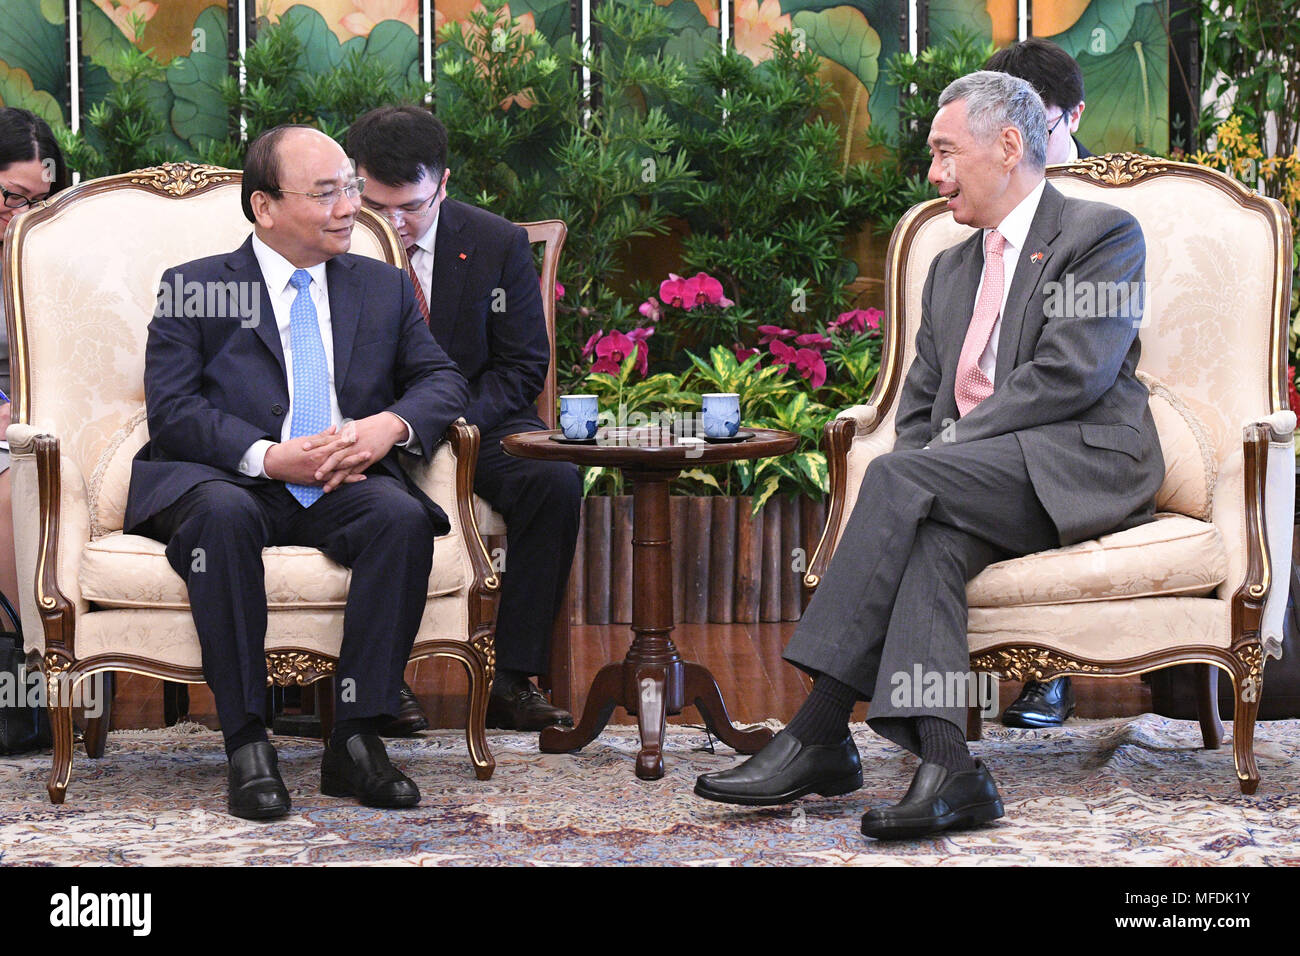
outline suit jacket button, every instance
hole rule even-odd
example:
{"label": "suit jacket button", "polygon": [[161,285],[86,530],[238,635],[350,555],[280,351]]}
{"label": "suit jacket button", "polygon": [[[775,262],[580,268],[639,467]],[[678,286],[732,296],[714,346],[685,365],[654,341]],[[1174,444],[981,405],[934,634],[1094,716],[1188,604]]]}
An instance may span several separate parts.
{"label": "suit jacket button", "polygon": [[285,410],[283,406],[277,403],[272,405],[271,409],[272,415],[279,416],[284,414]]}

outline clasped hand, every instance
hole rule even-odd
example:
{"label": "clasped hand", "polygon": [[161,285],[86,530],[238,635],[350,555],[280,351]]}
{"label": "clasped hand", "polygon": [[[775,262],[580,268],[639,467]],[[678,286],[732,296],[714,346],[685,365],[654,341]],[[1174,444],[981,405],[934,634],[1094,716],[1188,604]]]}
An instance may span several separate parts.
{"label": "clasped hand", "polygon": [[327,494],[342,484],[365,480],[365,469],[386,456],[391,448],[408,434],[405,423],[393,413],[382,412],[363,419],[346,422],[341,429],[333,425],[316,435],[300,437],[276,444],[267,450],[263,467],[268,477],[299,485],[320,486]]}

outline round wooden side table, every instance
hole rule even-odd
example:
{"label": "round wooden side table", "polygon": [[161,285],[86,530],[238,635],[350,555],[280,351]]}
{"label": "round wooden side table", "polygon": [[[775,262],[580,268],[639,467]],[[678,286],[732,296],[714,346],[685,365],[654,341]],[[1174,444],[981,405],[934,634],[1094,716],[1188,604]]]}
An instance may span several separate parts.
{"label": "round wooden side table", "polygon": [[560,431],[535,431],[504,437],[502,447],[511,456],[620,468],[633,491],[633,639],[624,660],[603,665],[591,685],[581,718],[574,728],[548,727],[540,733],[541,752],[560,753],[580,750],[604,729],[617,706],[637,717],[641,744],[635,767],[639,779],[660,779],[664,772],[662,748],[667,716],[679,714],[685,705],[694,705],[712,733],[741,754],[754,754],[774,736],[763,726],[742,730],[733,727],[716,680],[706,667],[682,659],[673,641],[672,548],[669,511],[669,485],[682,469],[788,454],[796,448],[799,436],[788,432],[761,428],[743,429],[753,437],[729,443],[682,443],[668,428],[604,428],[589,445],[562,441]]}

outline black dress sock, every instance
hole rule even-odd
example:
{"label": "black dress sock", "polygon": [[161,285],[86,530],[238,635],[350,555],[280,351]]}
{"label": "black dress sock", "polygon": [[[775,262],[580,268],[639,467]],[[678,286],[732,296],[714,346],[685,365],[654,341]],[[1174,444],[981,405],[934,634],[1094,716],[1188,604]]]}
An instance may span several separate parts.
{"label": "black dress sock", "polygon": [[939,764],[952,773],[975,769],[975,762],[967,746],[963,733],[951,722],[939,717],[924,716],[916,718],[916,728],[921,744],[921,758],[923,762]]}
{"label": "black dress sock", "polygon": [[839,743],[849,736],[848,723],[854,705],[859,698],[858,692],[853,688],[821,673],[814,681],[811,693],[785,729],[805,745],[831,745]]}
{"label": "black dress sock", "polygon": [[225,737],[225,748],[228,759],[240,748],[250,743],[268,740],[265,725],[260,719],[254,719],[249,721],[234,733]]}
{"label": "black dress sock", "polygon": [[355,735],[360,734],[378,735],[385,721],[382,717],[369,717],[336,721],[330,736],[329,747],[333,750],[340,750],[349,738]]}

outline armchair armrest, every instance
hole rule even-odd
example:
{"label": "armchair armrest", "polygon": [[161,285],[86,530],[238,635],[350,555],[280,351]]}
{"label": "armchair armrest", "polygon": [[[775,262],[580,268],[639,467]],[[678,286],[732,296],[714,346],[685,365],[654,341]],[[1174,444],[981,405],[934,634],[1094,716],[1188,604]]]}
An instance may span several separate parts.
{"label": "armchair armrest", "polygon": [[842,410],[825,426],[821,447],[827,459],[830,484],[830,499],[825,528],[803,578],[804,586],[811,590],[818,586],[837,544],[845,522],[852,511],[866,466],[877,456],[892,450],[896,437],[892,424],[892,415],[875,404],[860,404]]}
{"label": "armchair armrest", "polygon": [[478,428],[460,419],[449,426],[444,441],[436,451],[430,464],[421,459],[405,458],[403,464],[419,486],[448,516],[452,535],[460,535],[476,593],[495,591],[500,587],[500,579],[493,569],[478,528],[473,506],[473,488],[480,441]]}
{"label": "armchair armrest", "polygon": [[1245,425],[1245,436],[1248,461],[1253,439],[1260,444],[1267,442],[1264,473],[1256,478],[1257,489],[1247,488],[1248,502],[1256,492],[1262,498],[1263,544],[1267,550],[1263,557],[1267,594],[1260,621],[1259,635],[1265,657],[1281,658],[1284,621],[1291,577],[1293,529],[1295,521],[1295,465],[1294,436],[1297,415],[1291,410],[1282,410]]}
{"label": "armchair armrest", "polygon": [[6,431],[11,453],[14,541],[25,648],[29,651],[72,654],[75,614],[88,611],[88,603],[81,599],[78,574],[84,548],[90,539],[89,509],[85,477],[74,460],[60,454],[60,440],[28,424],[14,423]]}

